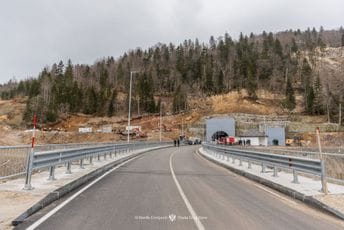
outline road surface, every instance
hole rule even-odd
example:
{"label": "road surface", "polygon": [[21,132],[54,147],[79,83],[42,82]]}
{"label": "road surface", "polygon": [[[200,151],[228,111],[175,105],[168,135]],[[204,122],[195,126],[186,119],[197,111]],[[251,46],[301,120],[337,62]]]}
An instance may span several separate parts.
{"label": "road surface", "polygon": [[263,186],[239,176],[208,161],[195,153],[198,146],[185,147],[157,150],[144,154],[113,171],[68,202],[68,200],[58,206],[59,210],[50,207],[48,211],[43,210],[40,214],[17,228],[22,230],[30,225],[32,228],[61,230],[70,229],[164,229],[277,229],[344,229],[343,222],[333,217],[314,209]]}

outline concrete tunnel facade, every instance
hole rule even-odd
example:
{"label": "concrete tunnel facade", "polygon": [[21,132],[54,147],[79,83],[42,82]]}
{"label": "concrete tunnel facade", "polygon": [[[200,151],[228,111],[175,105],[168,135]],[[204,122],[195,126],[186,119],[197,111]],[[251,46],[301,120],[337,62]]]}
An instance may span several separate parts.
{"label": "concrete tunnel facade", "polygon": [[213,140],[213,135],[217,133],[217,132],[221,133],[223,132],[227,134],[229,136],[235,136],[235,122],[234,118],[230,117],[217,117],[215,118],[210,118],[206,120],[206,141],[209,142]]}

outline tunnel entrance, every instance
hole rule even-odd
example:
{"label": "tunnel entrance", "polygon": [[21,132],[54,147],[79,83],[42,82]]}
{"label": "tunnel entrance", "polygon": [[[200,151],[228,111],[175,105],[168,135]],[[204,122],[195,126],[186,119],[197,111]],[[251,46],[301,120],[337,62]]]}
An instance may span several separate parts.
{"label": "tunnel entrance", "polygon": [[226,132],[222,131],[219,131],[215,132],[212,136],[212,141],[219,140],[220,140],[225,137],[228,137],[229,136]]}

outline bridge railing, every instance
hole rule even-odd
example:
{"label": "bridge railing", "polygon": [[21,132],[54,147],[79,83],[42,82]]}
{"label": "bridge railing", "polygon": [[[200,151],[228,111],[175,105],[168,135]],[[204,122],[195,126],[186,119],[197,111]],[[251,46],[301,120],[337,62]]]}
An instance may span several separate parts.
{"label": "bridge railing", "polygon": [[[17,176],[24,175],[26,171],[27,161],[28,157],[31,152],[31,145],[19,145],[17,146],[0,146],[0,180],[8,179]],[[112,143],[72,143],[68,144],[56,144],[40,145],[36,145],[33,152],[39,152],[52,150],[63,149],[67,149],[91,146],[100,146],[108,144],[114,144]]]}
{"label": "bridge railing", "polygon": [[[272,167],[274,172],[273,171],[273,176],[278,177],[278,169],[285,169],[293,171],[293,183],[299,183],[298,178],[298,172],[315,175],[322,177],[326,177],[325,169],[322,166],[323,162],[318,159],[314,159],[304,158],[292,156],[282,155],[260,152],[234,148],[216,145],[215,144],[203,143],[202,145],[204,149],[215,157],[221,159],[225,160],[226,157],[229,162],[229,157],[231,158],[233,163],[238,159],[241,166],[243,161],[248,163],[248,168],[251,168],[251,164],[257,164],[261,165],[261,172],[265,172],[266,167]],[[322,183],[323,191],[326,191],[327,185]],[[322,181],[326,183],[326,180]]]}
{"label": "bridge railing", "polygon": [[55,180],[55,167],[59,165],[65,165],[67,174],[71,173],[72,162],[79,161],[80,168],[84,168],[84,160],[88,160],[91,165],[94,157],[97,157],[100,161],[100,157],[107,158],[107,156],[111,158],[124,153],[129,154],[135,150],[140,149],[168,146],[173,144],[170,142],[134,142],[136,143],[124,144],[106,144],[98,146],[78,147],[79,148],[64,149],[36,152],[29,155],[27,162],[26,171],[25,185],[24,189],[29,190],[33,188],[31,185],[31,177],[34,170],[43,169],[49,169],[49,180]]}

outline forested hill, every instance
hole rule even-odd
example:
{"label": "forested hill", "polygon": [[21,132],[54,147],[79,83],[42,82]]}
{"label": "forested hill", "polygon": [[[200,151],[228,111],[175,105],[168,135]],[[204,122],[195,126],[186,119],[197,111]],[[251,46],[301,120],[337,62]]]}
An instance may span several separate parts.
{"label": "forested hill", "polygon": [[338,30],[325,31],[321,28],[318,30],[314,29],[280,32],[275,34],[264,32],[258,35],[240,35],[239,39],[233,39],[227,33],[218,38],[210,37],[209,43],[202,44],[197,40],[186,40],[180,44],[158,44],[145,50],[139,48],[126,52],[120,58],[109,57],[98,61],[91,65],[73,65],[70,59],[66,64],[61,61],[48,68],[44,68],[37,78],[16,82],[11,81],[1,87],[1,98],[7,99],[22,95],[28,97],[27,105],[24,118],[29,121],[34,113],[39,114],[43,122],[53,122],[62,114],[79,112],[102,116],[111,116],[127,111],[130,70],[136,70],[140,71],[134,75],[132,101],[134,105],[139,104],[142,112],[154,113],[159,109],[159,97],[170,98],[172,102],[171,110],[175,112],[187,109],[187,96],[204,96],[224,93],[234,90],[246,89],[250,98],[256,99],[256,89],[264,89],[285,94],[284,107],[292,111],[295,106],[295,93],[303,95],[305,112],[309,114],[322,114],[328,111],[331,116],[336,116],[336,108],[341,100],[341,95],[344,90],[344,83],[328,84],[328,80],[320,74],[321,63],[319,58],[322,52],[329,47],[339,47],[344,46],[344,31],[342,27]]}

